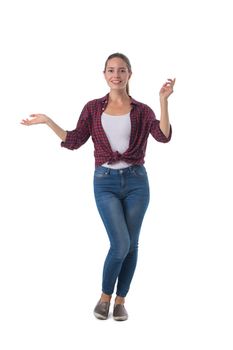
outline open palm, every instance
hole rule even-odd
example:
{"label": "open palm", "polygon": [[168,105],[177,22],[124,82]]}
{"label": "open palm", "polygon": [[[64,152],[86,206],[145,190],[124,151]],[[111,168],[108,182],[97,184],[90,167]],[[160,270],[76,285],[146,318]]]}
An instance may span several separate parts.
{"label": "open palm", "polygon": [[32,114],[31,116],[30,114],[30,119],[26,118],[28,119],[23,119],[21,122],[21,124],[28,126],[38,124],[42,124],[47,123],[47,122],[49,118],[49,117],[44,114]]}

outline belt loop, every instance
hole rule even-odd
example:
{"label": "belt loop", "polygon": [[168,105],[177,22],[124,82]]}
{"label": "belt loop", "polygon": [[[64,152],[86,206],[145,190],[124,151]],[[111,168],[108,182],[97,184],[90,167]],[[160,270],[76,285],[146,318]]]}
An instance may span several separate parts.
{"label": "belt loop", "polygon": [[134,173],[134,165],[130,166],[130,172],[133,173]]}
{"label": "belt loop", "polygon": [[131,172],[134,176],[135,174],[135,165],[132,165],[131,168]]}

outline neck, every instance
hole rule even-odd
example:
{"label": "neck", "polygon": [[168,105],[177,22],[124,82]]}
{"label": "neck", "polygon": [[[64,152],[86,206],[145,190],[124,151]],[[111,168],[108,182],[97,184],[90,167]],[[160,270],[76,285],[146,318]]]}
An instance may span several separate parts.
{"label": "neck", "polygon": [[130,100],[130,98],[126,92],[125,90],[119,91],[111,90],[109,94],[109,100],[114,103],[123,103]]}

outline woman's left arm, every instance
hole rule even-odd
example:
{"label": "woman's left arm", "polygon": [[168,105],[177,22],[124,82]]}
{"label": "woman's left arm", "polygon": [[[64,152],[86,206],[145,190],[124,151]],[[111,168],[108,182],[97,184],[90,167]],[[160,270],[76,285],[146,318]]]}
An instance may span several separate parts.
{"label": "woman's left arm", "polygon": [[161,114],[160,119],[160,128],[163,133],[166,137],[168,137],[170,133],[170,125],[168,109],[168,97],[173,93],[173,89],[175,82],[176,79],[168,79],[168,80],[162,87],[159,93],[160,99]]}

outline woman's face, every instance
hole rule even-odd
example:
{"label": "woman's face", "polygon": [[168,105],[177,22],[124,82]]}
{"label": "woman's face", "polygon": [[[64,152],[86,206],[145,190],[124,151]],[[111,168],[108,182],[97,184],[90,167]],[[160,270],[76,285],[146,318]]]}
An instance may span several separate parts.
{"label": "woman's face", "polygon": [[120,58],[116,57],[109,60],[108,60],[105,72],[104,73],[105,78],[107,83],[111,89],[120,90],[125,89],[129,79],[130,79],[131,74],[128,69],[127,64]]}

